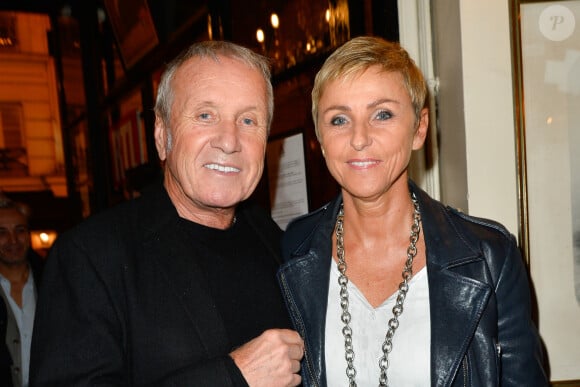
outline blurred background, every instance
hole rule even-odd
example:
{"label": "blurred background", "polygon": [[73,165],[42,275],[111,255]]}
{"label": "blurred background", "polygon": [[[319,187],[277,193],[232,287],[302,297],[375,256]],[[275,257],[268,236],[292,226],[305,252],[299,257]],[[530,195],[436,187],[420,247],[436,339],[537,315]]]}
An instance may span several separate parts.
{"label": "blurred background", "polygon": [[[330,1],[316,0],[270,1],[216,0],[209,1],[147,0],[96,0],[4,1],[0,3],[0,189],[13,199],[27,203],[32,207],[31,229],[51,235],[45,244],[51,244],[53,237],[89,215],[136,195],[143,186],[159,176],[159,165],[153,141],[153,107],[157,83],[165,62],[193,41],[209,39],[226,39],[242,44],[271,58],[276,92],[276,117],[272,131],[273,137],[295,130],[303,132],[310,173],[310,207],[319,206],[336,193],[336,186],[326,175],[311,129],[309,94],[314,74],[328,53],[352,35],[374,34],[398,41],[397,1]],[[255,196],[269,207],[268,182],[264,179]]]}

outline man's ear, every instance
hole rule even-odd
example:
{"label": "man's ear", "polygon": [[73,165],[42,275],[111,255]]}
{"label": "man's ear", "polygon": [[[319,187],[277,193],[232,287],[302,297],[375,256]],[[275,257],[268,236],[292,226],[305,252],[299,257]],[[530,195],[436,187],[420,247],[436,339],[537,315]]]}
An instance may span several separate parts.
{"label": "man's ear", "polygon": [[428,108],[423,108],[420,113],[419,122],[416,129],[413,140],[413,145],[412,150],[416,150],[420,149],[423,145],[425,141],[428,129],[429,123],[429,112]]}
{"label": "man's ear", "polygon": [[167,129],[163,120],[156,114],[155,118],[155,122],[154,135],[155,143],[159,158],[162,162],[166,159],[167,155]]}

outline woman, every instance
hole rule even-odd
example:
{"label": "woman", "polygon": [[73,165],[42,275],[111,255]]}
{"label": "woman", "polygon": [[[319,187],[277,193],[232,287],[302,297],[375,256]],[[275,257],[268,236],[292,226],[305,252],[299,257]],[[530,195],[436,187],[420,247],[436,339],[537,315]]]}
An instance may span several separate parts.
{"label": "woman", "polygon": [[286,262],[279,272],[279,279],[294,323],[306,342],[302,369],[304,386],[428,386],[546,386],[540,340],[530,316],[531,307],[528,280],[514,237],[498,223],[465,215],[432,199],[409,179],[407,171],[412,152],[423,146],[428,126],[428,109],[424,107],[427,90],[422,74],[404,50],[397,44],[371,37],[359,37],[347,42],[329,57],[317,75],[312,94],[312,111],[317,136],[329,171],[342,188],[339,196],[321,209],[293,221],[285,233],[283,247]]}

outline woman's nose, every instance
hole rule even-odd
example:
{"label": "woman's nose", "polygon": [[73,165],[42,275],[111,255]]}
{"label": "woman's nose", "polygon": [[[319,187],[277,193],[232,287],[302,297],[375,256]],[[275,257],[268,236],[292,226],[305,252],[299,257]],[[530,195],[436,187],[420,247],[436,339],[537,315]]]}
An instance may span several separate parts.
{"label": "woman's nose", "polygon": [[354,125],[354,129],[351,138],[350,144],[355,150],[359,151],[370,145],[372,141],[370,136],[369,129],[367,125],[363,123],[359,123]]}

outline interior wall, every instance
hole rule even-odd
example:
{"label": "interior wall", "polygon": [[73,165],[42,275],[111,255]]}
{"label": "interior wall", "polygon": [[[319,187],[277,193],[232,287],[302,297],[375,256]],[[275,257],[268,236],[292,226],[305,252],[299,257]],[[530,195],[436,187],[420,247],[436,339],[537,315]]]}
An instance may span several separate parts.
{"label": "interior wall", "polygon": [[438,92],[436,98],[439,136],[438,140],[439,148],[440,184],[441,200],[447,204],[465,211],[469,211],[467,195],[467,175],[463,82],[462,78],[461,35],[459,8],[459,0],[440,0],[432,3],[433,41],[433,46],[435,74],[438,79]]}
{"label": "interior wall", "polygon": [[430,195],[437,200],[441,200],[438,151],[438,128],[435,99],[438,87],[438,81],[435,76],[433,63],[432,20],[430,0],[398,0],[397,5],[398,11],[399,41],[420,68],[425,78],[429,92],[427,103],[429,107],[429,127],[423,148],[414,152],[409,167],[409,177]]}
{"label": "interior wall", "polygon": [[469,213],[484,216],[500,221],[513,233],[517,235],[519,226],[515,140],[515,128],[512,69],[512,52],[510,38],[509,0],[488,0],[484,1],[461,1],[460,5],[465,121]]}
{"label": "interior wall", "polygon": [[503,223],[514,235],[519,233],[514,113],[510,36],[509,0],[466,1],[462,0],[439,0],[432,1],[436,72],[439,79],[438,107],[440,135],[440,165],[442,200],[447,203],[473,215],[490,218]]}

